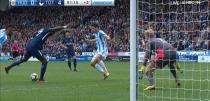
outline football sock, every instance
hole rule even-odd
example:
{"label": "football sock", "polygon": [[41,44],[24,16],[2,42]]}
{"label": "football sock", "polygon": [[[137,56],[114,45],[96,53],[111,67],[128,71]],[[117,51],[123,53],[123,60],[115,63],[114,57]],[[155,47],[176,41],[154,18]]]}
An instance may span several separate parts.
{"label": "football sock", "polygon": [[77,60],[75,58],[73,61],[74,65],[74,69],[76,69],[77,64]]}
{"label": "football sock", "polygon": [[67,60],[69,61],[67,62],[70,70],[71,70],[71,60]]}
{"label": "football sock", "polygon": [[181,73],[183,73],[183,72],[180,67],[180,64],[177,62],[174,63],[177,70]]}
{"label": "football sock", "polygon": [[105,72],[109,72],[108,71],[103,61],[101,60],[98,64],[102,67]]}
{"label": "football sock", "polygon": [[23,63],[23,60],[19,60],[14,62],[6,68],[10,69],[15,66],[20,64]]}
{"label": "football sock", "polygon": [[149,70],[146,74],[147,78],[149,82],[149,86],[150,86],[154,85],[154,81],[152,72],[150,71]]}
{"label": "football sock", "polygon": [[95,64],[95,67],[98,72],[102,74],[104,74],[104,70],[103,69],[99,64]]}
{"label": "football sock", "polygon": [[39,81],[40,80],[44,80],[44,75],[46,71],[47,65],[48,64],[42,64],[40,75]]}
{"label": "football sock", "polygon": [[177,82],[179,81],[178,77],[176,73],[176,70],[173,64],[170,64],[169,68],[170,66],[170,70],[172,74],[175,79],[176,83]]}

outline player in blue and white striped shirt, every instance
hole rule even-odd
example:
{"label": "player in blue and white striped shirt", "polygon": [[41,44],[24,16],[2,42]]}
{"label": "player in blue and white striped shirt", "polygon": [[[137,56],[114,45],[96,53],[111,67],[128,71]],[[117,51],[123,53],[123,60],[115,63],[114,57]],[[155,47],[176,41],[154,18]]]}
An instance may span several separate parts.
{"label": "player in blue and white striped shirt", "polygon": [[108,55],[108,49],[107,40],[110,40],[110,37],[103,31],[99,29],[99,27],[98,23],[94,23],[90,26],[89,27],[91,30],[95,35],[95,39],[89,40],[90,41],[96,41],[97,49],[95,56],[92,58],[91,62],[91,66],[95,68],[96,68],[96,70],[100,72],[100,73],[104,75],[104,80],[108,78],[110,74],[109,73],[103,61],[104,60],[105,60]]}
{"label": "player in blue and white striped shirt", "polygon": [[[11,36],[12,35],[13,27],[12,25],[9,25],[5,28],[7,29],[0,29],[0,49],[1,49],[3,43],[7,41],[8,40],[8,36]],[[1,52],[2,51],[0,51],[0,52]]]}

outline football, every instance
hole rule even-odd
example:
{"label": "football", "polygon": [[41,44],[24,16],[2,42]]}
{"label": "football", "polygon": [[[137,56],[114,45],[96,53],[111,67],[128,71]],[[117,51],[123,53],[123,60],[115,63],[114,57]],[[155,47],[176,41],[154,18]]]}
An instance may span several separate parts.
{"label": "football", "polygon": [[33,82],[34,82],[38,80],[38,74],[34,73],[32,73],[30,77]]}

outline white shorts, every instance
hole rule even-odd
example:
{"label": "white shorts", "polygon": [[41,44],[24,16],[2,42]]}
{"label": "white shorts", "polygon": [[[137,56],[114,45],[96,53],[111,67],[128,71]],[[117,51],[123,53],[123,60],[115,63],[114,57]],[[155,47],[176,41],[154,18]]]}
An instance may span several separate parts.
{"label": "white shorts", "polygon": [[99,52],[95,54],[92,59],[91,62],[95,60],[96,56],[99,55],[102,57],[102,60],[105,60],[108,55],[108,52],[105,52],[101,53],[103,52]]}

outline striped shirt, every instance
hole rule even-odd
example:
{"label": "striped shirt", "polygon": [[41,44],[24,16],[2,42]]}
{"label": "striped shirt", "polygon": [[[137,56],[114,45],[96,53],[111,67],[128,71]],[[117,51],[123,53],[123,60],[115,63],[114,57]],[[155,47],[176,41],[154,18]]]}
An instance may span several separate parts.
{"label": "striped shirt", "polygon": [[101,30],[99,30],[99,32],[95,34],[96,38],[97,52],[100,53],[105,53],[103,54],[108,53],[108,48],[107,43],[105,37],[105,32],[104,32]]}
{"label": "striped shirt", "polygon": [[0,32],[0,45],[1,47],[3,43],[6,42],[7,38],[6,30],[5,29],[1,29]]}

